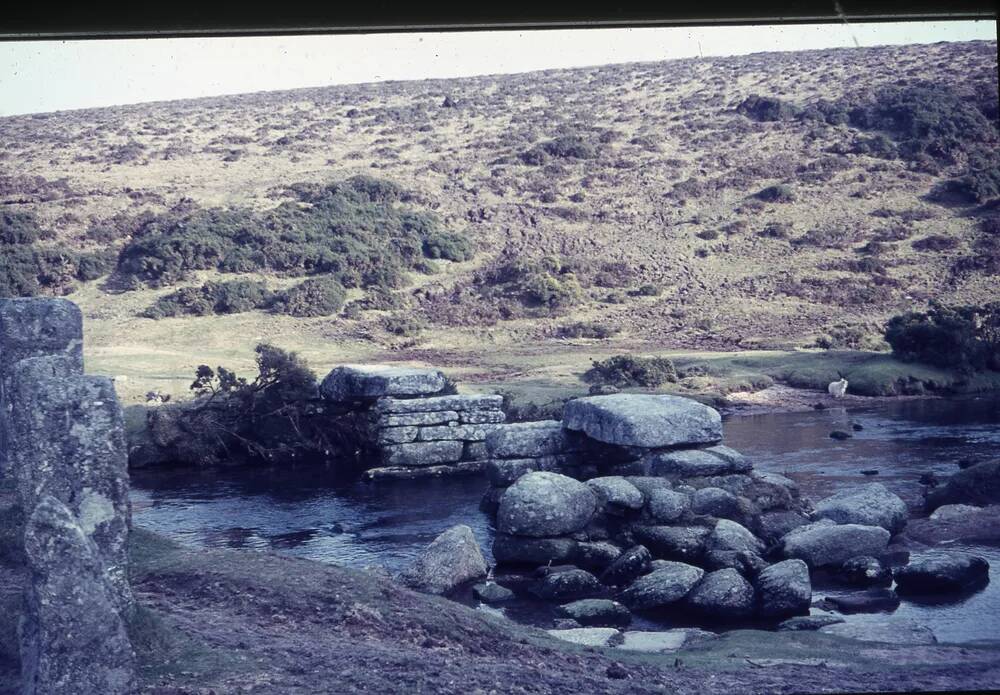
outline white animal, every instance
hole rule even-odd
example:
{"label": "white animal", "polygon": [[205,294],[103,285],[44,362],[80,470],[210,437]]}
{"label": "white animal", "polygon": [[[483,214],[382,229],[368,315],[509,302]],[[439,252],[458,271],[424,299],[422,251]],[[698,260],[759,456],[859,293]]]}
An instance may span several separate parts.
{"label": "white animal", "polygon": [[847,390],[848,382],[843,376],[839,381],[831,382],[828,386],[828,393],[835,398],[840,398],[844,396]]}

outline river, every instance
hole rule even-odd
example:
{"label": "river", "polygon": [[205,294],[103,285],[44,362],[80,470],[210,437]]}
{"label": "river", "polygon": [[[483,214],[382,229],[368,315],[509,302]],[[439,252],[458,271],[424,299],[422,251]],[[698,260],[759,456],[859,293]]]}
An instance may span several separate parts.
{"label": "river", "polygon": [[[493,532],[478,504],[487,484],[481,477],[371,483],[336,476],[323,466],[304,466],[292,469],[228,469],[208,471],[134,471],[131,477],[135,524],[166,534],[185,545],[271,551],[354,567],[379,564],[393,571],[400,569],[443,530],[458,523],[470,525],[488,556]],[[916,510],[924,488],[917,480],[929,471],[943,478],[959,469],[957,461],[995,456],[1000,449],[1000,398],[906,400],[858,409],[728,416],[725,423],[725,443],[750,456],[758,469],[785,474],[797,481],[805,494],[816,500],[842,488],[877,480],[886,484]],[[1000,638],[1000,548],[978,545],[963,547],[989,559],[991,582],[982,590],[959,601],[931,606],[905,601],[890,615],[882,613],[842,616],[858,624],[910,619],[931,628],[942,642],[961,642]],[[525,602],[506,609],[517,619],[546,626],[552,618],[547,606]],[[849,440],[833,440],[829,435],[833,429],[852,430],[852,425],[861,426]],[[839,592],[834,586],[814,586],[814,599]],[[647,629],[652,625],[640,619],[634,626]]]}

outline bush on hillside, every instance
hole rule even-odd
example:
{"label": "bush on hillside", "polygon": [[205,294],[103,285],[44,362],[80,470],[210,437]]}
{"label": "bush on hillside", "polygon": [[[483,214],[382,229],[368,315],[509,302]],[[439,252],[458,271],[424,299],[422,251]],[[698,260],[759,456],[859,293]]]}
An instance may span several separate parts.
{"label": "bush on hillside", "polygon": [[208,282],[198,287],[184,287],[160,298],[142,313],[144,317],[156,319],[187,315],[200,316],[222,314],[240,313],[266,307],[272,301],[274,294],[267,289],[265,282],[248,280],[236,280],[225,282]]}
{"label": "bush on hillside", "polygon": [[278,293],[271,303],[271,308],[274,312],[299,317],[311,317],[328,316],[336,313],[343,307],[346,296],[346,292],[343,286],[332,277],[325,276],[321,277],[310,278],[286,291]]}
{"label": "bush on hillside", "polygon": [[754,95],[750,95],[737,106],[737,112],[749,118],[759,121],[773,121],[788,120],[796,116],[799,110],[795,105],[777,98]]}
{"label": "bush on hillside", "polygon": [[593,384],[607,384],[621,388],[632,387],[656,387],[668,382],[672,383],[677,381],[677,375],[674,365],[669,359],[656,357],[637,357],[629,355],[617,355],[601,361],[593,361],[591,368],[586,371],[582,377],[585,382]]}
{"label": "bush on hillside", "polygon": [[919,362],[943,368],[952,368],[967,372],[989,370],[1000,370],[1000,301],[981,306],[963,306],[949,307],[934,302],[927,312],[909,312],[894,317],[887,323],[884,335],[895,356],[904,361]]}
{"label": "bush on hillside", "polygon": [[562,338],[606,339],[620,333],[620,329],[616,327],[608,326],[595,322],[577,322],[558,327],[557,335]]}

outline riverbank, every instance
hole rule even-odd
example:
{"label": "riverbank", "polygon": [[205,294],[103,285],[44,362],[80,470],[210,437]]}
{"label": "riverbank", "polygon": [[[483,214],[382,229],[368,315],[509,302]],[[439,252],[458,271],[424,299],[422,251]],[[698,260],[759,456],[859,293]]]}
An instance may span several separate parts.
{"label": "riverbank", "polygon": [[160,694],[200,693],[483,692],[542,693],[604,692],[609,693],[771,693],[969,688],[990,689],[1000,686],[1000,645],[893,645],[858,641],[822,633],[735,631],[701,645],[666,654],[641,654],[614,648],[578,647],[549,637],[546,633],[442,599],[408,591],[383,576],[264,552],[185,549],[162,537],[138,528],[131,536],[131,572],[141,614],[131,631],[138,654],[143,692]]}

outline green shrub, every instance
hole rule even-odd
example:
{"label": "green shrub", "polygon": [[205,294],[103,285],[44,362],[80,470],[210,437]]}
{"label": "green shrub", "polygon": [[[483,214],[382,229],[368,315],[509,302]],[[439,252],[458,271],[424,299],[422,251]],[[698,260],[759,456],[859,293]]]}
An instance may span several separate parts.
{"label": "green shrub", "polygon": [[868,325],[835,324],[827,330],[826,334],[816,339],[816,346],[823,349],[880,351],[884,349],[885,345],[877,327]]}
{"label": "green shrub", "polygon": [[404,314],[396,314],[386,317],[383,322],[384,327],[386,331],[395,335],[404,336],[414,336],[419,334],[426,327],[424,322],[419,318],[411,314],[408,313]]}
{"label": "green shrub", "polygon": [[661,295],[661,290],[657,285],[647,283],[642,285],[635,291],[638,296],[652,297]]}
{"label": "green shrub", "polygon": [[618,328],[604,325],[594,322],[578,322],[565,325],[559,327],[557,333],[559,337],[569,338],[605,339],[616,335],[621,331]]}
{"label": "green shrub", "polygon": [[911,244],[914,250],[928,252],[936,252],[952,250],[958,246],[958,240],[954,238],[938,234],[932,234],[915,241]]}
{"label": "green shrub", "polygon": [[273,311],[298,317],[315,317],[332,315],[336,313],[343,307],[346,296],[345,288],[335,279],[331,277],[316,277],[305,280],[287,291],[278,294],[272,302],[271,307]]}
{"label": "green shrub", "polygon": [[752,95],[742,101],[737,108],[737,112],[757,121],[772,121],[787,120],[796,116],[799,111],[797,107],[790,103],[777,98]]}
{"label": "green shrub", "polygon": [[987,370],[1000,370],[1000,301],[982,306],[968,306],[948,307],[934,302],[927,312],[909,312],[894,317],[887,323],[884,336],[896,357],[904,361],[919,362],[943,368],[952,368],[967,372]]}
{"label": "green shrub", "polygon": [[585,382],[595,384],[607,384],[622,388],[629,387],[656,387],[668,382],[677,382],[677,375],[673,364],[669,359],[656,357],[637,357],[629,355],[617,355],[601,361],[593,361],[591,367],[582,377]]}
{"label": "green shrub", "polygon": [[267,288],[265,282],[246,280],[237,280],[226,282],[208,282],[198,287],[184,287],[160,298],[142,313],[144,317],[156,319],[186,315],[203,316],[207,315],[239,313],[266,307],[272,301],[273,295]]}
{"label": "green shrub", "polygon": [[783,184],[779,184],[764,188],[755,195],[757,199],[767,202],[789,203],[795,200],[795,196],[793,191],[790,186]]}
{"label": "green shrub", "polygon": [[31,213],[11,211],[0,212],[0,246],[20,245],[33,244],[42,237],[42,233],[34,217]]}
{"label": "green shrub", "polygon": [[1000,196],[1000,165],[993,165],[973,170],[967,174],[954,179],[950,179],[938,185],[930,194],[930,199],[941,202],[955,202],[969,204],[984,203]]}
{"label": "green shrub", "polygon": [[437,231],[429,232],[423,243],[423,253],[427,258],[436,259],[443,259],[460,262],[472,259],[474,255],[474,250],[470,242],[463,236],[453,233]]}

